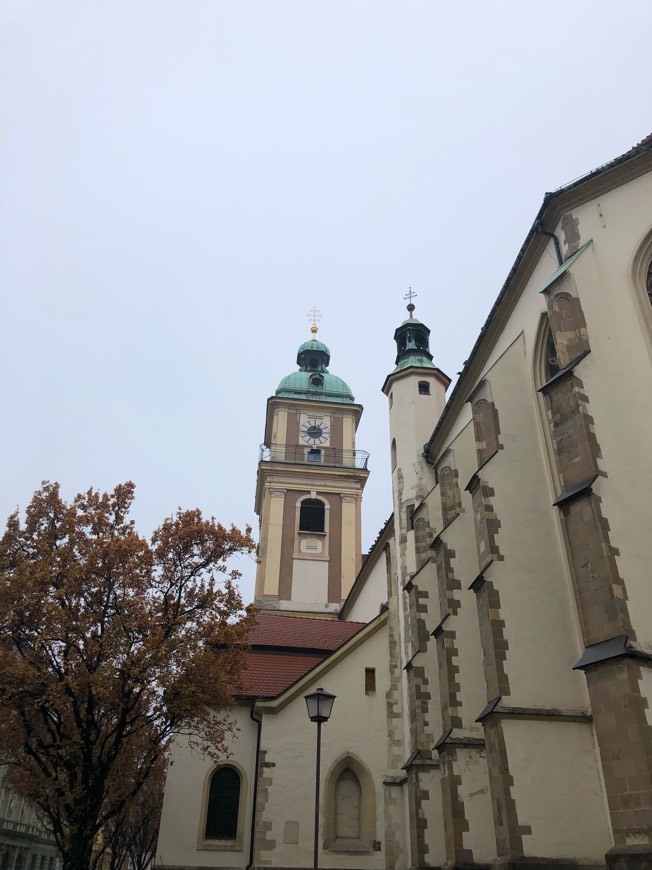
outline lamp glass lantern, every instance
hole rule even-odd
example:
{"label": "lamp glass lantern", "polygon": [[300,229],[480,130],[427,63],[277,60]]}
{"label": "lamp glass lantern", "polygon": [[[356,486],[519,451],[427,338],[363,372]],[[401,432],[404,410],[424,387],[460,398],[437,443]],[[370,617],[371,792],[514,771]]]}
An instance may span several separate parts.
{"label": "lamp glass lantern", "polygon": [[306,702],[308,714],[311,721],[321,724],[329,719],[336,696],[326,691],[322,688],[317,688],[315,692],[309,694],[304,697]]}

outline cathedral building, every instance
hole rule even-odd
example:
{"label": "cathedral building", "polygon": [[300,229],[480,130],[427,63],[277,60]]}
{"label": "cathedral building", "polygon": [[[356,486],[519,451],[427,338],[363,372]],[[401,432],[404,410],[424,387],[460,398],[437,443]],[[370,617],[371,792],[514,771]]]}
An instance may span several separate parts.
{"label": "cathedral building", "polygon": [[436,342],[412,306],[395,332],[395,361],[381,386],[388,403],[393,500],[390,517],[364,561],[361,556],[360,521],[368,458],[354,440],[362,411],[345,382],[329,373],[330,353],[316,335],[298,349],[298,370],[286,377],[269,400],[256,489],[260,536],[256,597],[259,621],[252,632],[231,755],[216,766],[179,740],[172,750],[156,863],[170,870],[209,868],[305,868],[313,866],[316,728],[308,719],[304,696],[321,687],[337,697],[322,735],[318,864],[329,870],[399,870],[452,867],[575,867],[648,868],[652,866],[652,596],[648,508],[652,463],[645,440],[652,426],[652,135],[629,152],[546,197],[449,398],[449,378],[436,366]]}

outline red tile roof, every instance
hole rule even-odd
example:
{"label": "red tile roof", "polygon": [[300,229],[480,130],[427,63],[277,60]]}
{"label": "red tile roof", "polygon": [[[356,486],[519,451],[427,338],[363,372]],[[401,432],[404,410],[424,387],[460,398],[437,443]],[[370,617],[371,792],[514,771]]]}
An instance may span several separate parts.
{"label": "red tile roof", "polygon": [[330,619],[280,615],[267,613],[258,613],[256,626],[250,632],[248,640],[251,647],[262,646],[294,649],[334,651],[363,627],[366,623]]}
{"label": "red tile roof", "polygon": [[239,699],[272,698],[280,694],[347,641],[364,627],[365,623],[328,619],[258,613],[256,624],[249,634],[250,649],[245,653],[245,668],[242,675],[242,689],[238,693]]}
{"label": "red tile roof", "polygon": [[266,650],[249,650],[245,655],[246,666],[242,676],[243,690],[237,694],[243,699],[264,698],[273,698],[290,686],[325,658],[325,654],[295,654],[279,653]]}

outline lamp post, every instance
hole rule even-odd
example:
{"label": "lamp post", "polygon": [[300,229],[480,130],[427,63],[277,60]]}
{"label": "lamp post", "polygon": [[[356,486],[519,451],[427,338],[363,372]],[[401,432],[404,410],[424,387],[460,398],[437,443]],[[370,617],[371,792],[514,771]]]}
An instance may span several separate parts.
{"label": "lamp post", "polygon": [[304,696],[310,720],[317,724],[316,776],[315,805],[314,840],[314,847],[313,864],[314,870],[318,870],[319,824],[320,773],[321,739],[321,725],[329,719],[336,696],[318,687],[315,692]]}

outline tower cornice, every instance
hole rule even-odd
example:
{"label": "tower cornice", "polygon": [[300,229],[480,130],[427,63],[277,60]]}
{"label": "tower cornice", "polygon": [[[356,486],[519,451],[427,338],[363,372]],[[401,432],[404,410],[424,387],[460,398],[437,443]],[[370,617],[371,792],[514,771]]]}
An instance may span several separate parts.
{"label": "tower cornice", "polygon": [[390,386],[397,380],[416,375],[430,376],[435,377],[443,386],[446,390],[452,381],[443,371],[435,367],[415,366],[406,367],[392,372],[387,376],[382,387],[382,392],[387,396]]}

